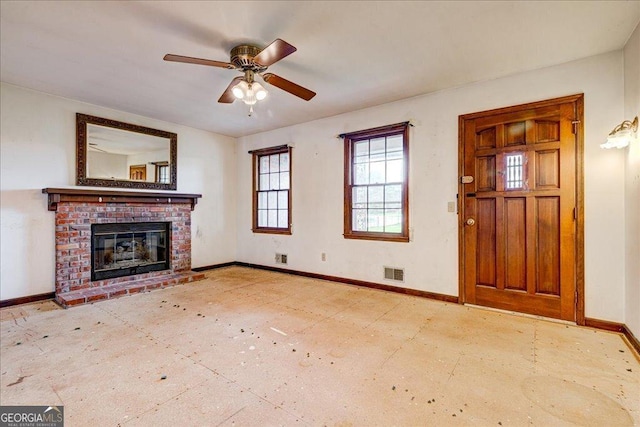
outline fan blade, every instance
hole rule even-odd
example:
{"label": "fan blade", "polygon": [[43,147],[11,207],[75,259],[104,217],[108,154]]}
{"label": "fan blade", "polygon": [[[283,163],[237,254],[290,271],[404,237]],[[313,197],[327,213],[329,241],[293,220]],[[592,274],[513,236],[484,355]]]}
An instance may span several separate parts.
{"label": "fan blade", "polygon": [[220,97],[218,101],[220,103],[233,103],[236,99],[236,98],[232,91],[233,87],[239,83],[241,80],[242,82],[243,77],[239,76],[239,77],[234,78],[226,89]]}
{"label": "fan blade", "polygon": [[253,59],[254,62],[260,65],[267,67],[295,52],[297,49],[288,43],[280,39],[277,39],[265,48],[257,55]]}
{"label": "fan blade", "polygon": [[166,54],[163,59],[166,61],[169,61],[195,64],[211,66],[230,69],[236,68],[231,63],[212,60],[196,58],[178,55],[170,54]]}
{"label": "fan blade", "polygon": [[316,93],[310,90],[298,85],[279,76],[271,73],[266,73],[262,76],[264,81],[305,100],[308,101],[314,97]]}

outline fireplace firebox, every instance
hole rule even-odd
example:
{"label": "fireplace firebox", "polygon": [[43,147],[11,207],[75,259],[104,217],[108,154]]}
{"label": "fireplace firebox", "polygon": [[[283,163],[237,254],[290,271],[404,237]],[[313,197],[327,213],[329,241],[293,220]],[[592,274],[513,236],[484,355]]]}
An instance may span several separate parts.
{"label": "fireplace firebox", "polygon": [[139,222],[135,223],[119,223],[91,224],[91,280],[94,281],[170,269],[170,222]]}

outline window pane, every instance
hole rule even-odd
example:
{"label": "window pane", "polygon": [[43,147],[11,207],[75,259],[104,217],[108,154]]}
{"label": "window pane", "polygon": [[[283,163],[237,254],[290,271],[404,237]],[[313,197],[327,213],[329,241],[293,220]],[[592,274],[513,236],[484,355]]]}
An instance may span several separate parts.
{"label": "window pane", "polygon": [[275,191],[272,191],[268,192],[268,209],[277,209],[277,192]]}
{"label": "window pane", "polygon": [[274,174],[269,174],[269,181],[270,179],[269,189],[274,190],[276,190],[280,188],[279,181],[279,174],[277,173],[272,173]]}
{"label": "window pane", "polygon": [[402,220],[402,213],[401,209],[385,209],[385,220],[384,231],[387,232],[400,233],[402,230],[401,226]]}
{"label": "window pane", "polygon": [[352,198],[352,202],[353,208],[367,208],[367,199],[368,187],[354,187],[352,191],[353,193]]}
{"label": "window pane", "polygon": [[402,159],[403,157],[403,151],[393,151],[391,152],[387,152],[386,158],[387,160]]}
{"label": "window pane", "polygon": [[359,164],[355,165],[354,182],[355,185],[361,185],[369,183],[369,164],[365,163],[363,164]]}
{"label": "window pane", "polygon": [[266,192],[259,192],[258,195],[258,209],[267,209],[268,205],[267,204],[267,197],[268,197]]}
{"label": "window pane", "polygon": [[524,181],[523,180],[523,154],[509,154],[505,156],[506,168],[506,189],[518,189],[523,188]]}
{"label": "window pane", "polygon": [[280,189],[289,189],[289,172],[280,172],[279,177],[280,185]]}
{"label": "window pane", "polygon": [[383,208],[384,194],[384,186],[368,186],[368,198],[369,208]]}
{"label": "window pane", "polygon": [[262,173],[268,173],[269,171],[269,157],[267,156],[261,156],[259,160],[259,172]]}
{"label": "window pane", "polygon": [[368,155],[364,155],[366,156],[356,156],[354,159],[354,163],[358,164],[359,163],[368,163],[369,161],[370,160]]}
{"label": "window pane", "polygon": [[258,210],[258,226],[261,227],[266,227],[267,225],[267,211],[265,210]]}
{"label": "window pane", "polygon": [[403,135],[401,134],[397,134],[399,135],[395,135],[387,137],[387,144],[386,149],[387,153],[400,152],[404,151],[403,150]]}
{"label": "window pane", "polygon": [[386,185],[385,188],[385,202],[389,203],[392,202],[401,202],[402,198],[402,185]]}
{"label": "window pane", "polygon": [[277,227],[278,222],[277,219],[277,213],[278,211],[274,209],[273,210],[269,209],[271,210],[268,210],[268,227]]}
{"label": "window pane", "polygon": [[270,167],[269,171],[270,173],[277,172],[281,169],[279,167],[280,165],[280,158],[279,160],[280,155],[279,154],[275,154],[270,156]]}
{"label": "window pane", "polygon": [[384,232],[384,209],[368,209],[368,231],[379,232]]}
{"label": "window pane", "polygon": [[370,183],[373,184],[382,183],[386,182],[385,179],[385,166],[386,162],[382,161],[374,162],[370,163]]}
{"label": "window pane", "polygon": [[281,153],[280,156],[280,171],[289,171],[289,153]]}
{"label": "window pane", "polygon": [[403,160],[392,160],[387,162],[387,178],[386,182],[403,182]]}
{"label": "window pane", "polygon": [[384,154],[386,150],[385,147],[385,137],[380,137],[382,138],[378,138],[372,139],[370,141],[370,152],[371,156],[377,155]]}
{"label": "window pane", "polygon": [[354,144],[354,155],[357,156],[363,156],[367,157],[369,153],[369,141],[367,140],[362,140],[364,141],[359,141]]}
{"label": "window pane", "polygon": [[279,191],[278,194],[278,209],[288,209],[288,191]]}
{"label": "window pane", "polygon": [[281,228],[288,228],[288,210],[278,210],[278,227]]}
{"label": "window pane", "polygon": [[352,229],[355,231],[367,231],[367,209],[352,209]]}
{"label": "window pane", "polygon": [[259,189],[260,191],[264,191],[269,190],[269,174],[259,175]]}

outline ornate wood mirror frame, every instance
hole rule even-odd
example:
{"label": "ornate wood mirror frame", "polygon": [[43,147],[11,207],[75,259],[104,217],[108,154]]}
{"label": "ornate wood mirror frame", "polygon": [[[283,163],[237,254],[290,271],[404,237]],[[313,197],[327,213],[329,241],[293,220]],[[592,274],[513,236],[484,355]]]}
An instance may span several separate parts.
{"label": "ornate wood mirror frame", "polygon": [[[177,134],[174,133],[108,119],[77,113],[76,117],[77,135],[76,158],[77,174],[76,184],[81,186],[114,187],[137,189],[177,190]],[[144,144],[148,146],[154,142],[148,140],[156,139],[166,139],[169,151],[168,158],[152,159],[157,161],[144,161],[144,165],[151,165],[151,171],[146,175],[156,177],[152,181],[132,176],[103,177],[91,175],[88,169],[89,165],[88,158],[89,151],[99,150],[104,154],[113,154],[99,148],[97,142],[91,142],[88,127],[95,124],[97,129],[116,135],[122,135],[122,141],[110,141],[117,145],[125,146],[129,149],[136,144],[136,136],[140,137],[140,145],[143,145],[142,139],[147,140]],[[169,168],[160,175],[159,171],[161,167]],[[111,132],[112,128],[123,132]],[[140,163],[129,167],[140,167]],[[159,146],[164,145],[160,141]]]}

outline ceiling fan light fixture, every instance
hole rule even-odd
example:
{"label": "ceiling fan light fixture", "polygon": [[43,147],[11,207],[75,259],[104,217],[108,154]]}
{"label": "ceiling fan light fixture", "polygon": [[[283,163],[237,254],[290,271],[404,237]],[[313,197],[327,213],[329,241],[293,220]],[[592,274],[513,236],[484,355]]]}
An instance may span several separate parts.
{"label": "ceiling fan light fixture", "polygon": [[254,93],[257,100],[260,101],[265,99],[268,93],[264,87],[259,83],[255,81],[252,85],[252,89]]}
{"label": "ceiling fan light fixture", "polygon": [[244,76],[239,76],[232,79],[218,100],[218,103],[230,104],[238,99],[250,106],[250,117],[253,110],[252,106],[268,97],[268,91],[259,83],[254,80],[257,73],[267,83],[306,101],[310,100],[317,94],[297,84],[272,73],[264,73],[270,66],[295,52],[296,48],[281,39],[277,39],[264,48],[247,44],[240,44],[231,49],[229,62],[212,60],[172,54],[165,55],[163,60],[168,61],[202,65],[228,69],[242,72]]}
{"label": "ceiling fan light fixture", "polygon": [[247,85],[246,81],[242,81],[232,88],[232,92],[234,96],[238,99],[242,99],[244,98],[248,88],[248,83]]}
{"label": "ceiling fan light fixture", "polygon": [[256,97],[252,89],[250,87],[245,94],[245,98],[244,96],[243,101],[246,105],[254,105],[257,101]]}
{"label": "ceiling fan light fixture", "polygon": [[249,83],[245,79],[232,88],[232,92],[235,97],[242,100],[245,104],[251,106],[256,104],[256,102],[265,99],[268,93],[264,87],[259,83],[255,82]]}

